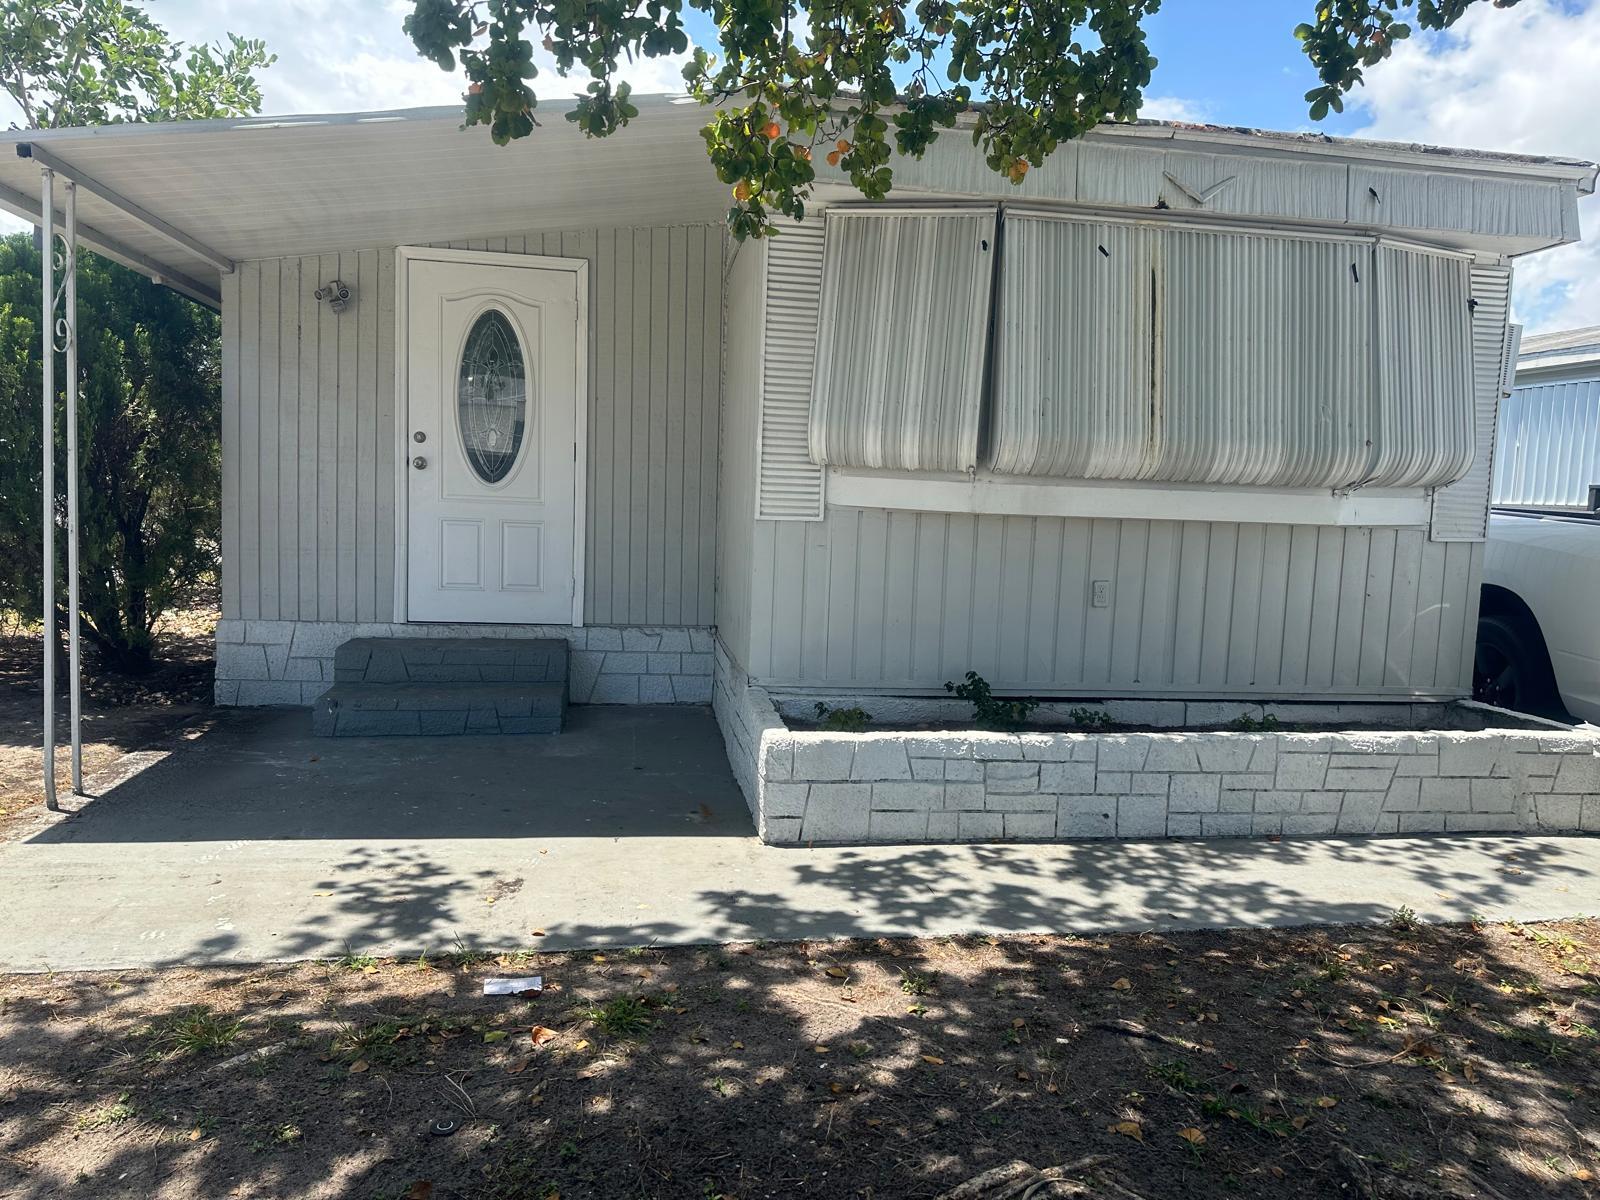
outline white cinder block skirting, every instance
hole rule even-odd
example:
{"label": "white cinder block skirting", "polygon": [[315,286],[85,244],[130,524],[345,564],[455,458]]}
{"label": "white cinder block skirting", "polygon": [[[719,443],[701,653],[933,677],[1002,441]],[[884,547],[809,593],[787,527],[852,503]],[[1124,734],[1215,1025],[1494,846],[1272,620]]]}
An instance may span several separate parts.
{"label": "white cinder block skirting", "polygon": [[218,705],[309,705],[333,684],[333,651],[349,638],[434,637],[562,638],[570,643],[570,702],[578,704],[709,703],[712,697],[713,635],[708,628],[582,627],[521,625],[389,624],[224,619],[218,623],[215,698]]}
{"label": "white cinder block skirting", "polygon": [[763,690],[749,686],[718,645],[715,707],[735,768],[765,842],[783,844],[1120,838],[1354,835],[1484,831],[1600,831],[1600,736],[1584,731],[1534,730],[1314,733],[833,733],[788,731]]}

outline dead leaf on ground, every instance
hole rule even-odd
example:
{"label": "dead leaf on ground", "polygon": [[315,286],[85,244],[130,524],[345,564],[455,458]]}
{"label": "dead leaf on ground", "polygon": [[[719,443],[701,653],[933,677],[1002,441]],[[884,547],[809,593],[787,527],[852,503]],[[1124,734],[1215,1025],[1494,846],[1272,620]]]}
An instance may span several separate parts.
{"label": "dead leaf on ground", "polygon": [[830,977],[838,979],[843,979],[847,977],[848,973],[846,969],[841,967],[834,966],[826,969],[825,974]]}
{"label": "dead leaf on ground", "polygon": [[405,1194],[404,1200],[431,1200],[434,1192],[434,1186],[431,1181],[419,1180],[412,1184]]}
{"label": "dead leaf on ground", "polygon": [[1330,1109],[1336,1106],[1338,1102],[1337,1098],[1324,1095],[1316,1099],[1314,1103],[1317,1108]]}
{"label": "dead leaf on ground", "polygon": [[365,1073],[369,1068],[369,1063],[365,1060],[356,1060],[349,1068],[350,1073]]}
{"label": "dead leaf on ground", "polygon": [[1144,1139],[1141,1125],[1137,1121],[1125,1120],[1107,1125],[1107,1132],[1122,1135],[1142,1143]]}
{"label": "dead leaf on ground", "polygon": [[530,1031],[530,1037],[533,1045],[539,1046],[559,1036],[558,1032],[542,1025],[534,1025]]}
{"label": "dead leaf on ground", "polygon": [[1120,977],[1111,984],[1111,989],[1116,990],[1123,991],[1131,989],[1132,985],[1131,981],[1126,977]]}
{"label": "dead leaf on ground", "polygon": [[924,1054],[920,1056],[922,1061],[930,1065],[941,1066],[945,1064],[945,1060],[938,1056],[930,1054]]}
{"label": "dead leaf on ground", "polygon": [[1194,1146],[1203,1145],[1206,1141],[1206,1135],[1197,1127],[1186,1127],[1178,1130],[1178,1136]]}

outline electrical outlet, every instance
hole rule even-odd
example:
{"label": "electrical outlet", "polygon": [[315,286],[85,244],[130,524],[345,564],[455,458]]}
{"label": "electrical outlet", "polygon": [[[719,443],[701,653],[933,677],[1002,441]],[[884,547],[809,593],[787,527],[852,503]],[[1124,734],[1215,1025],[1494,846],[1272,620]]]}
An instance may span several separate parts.
{"label": "electrical outlet", "polygon": [[1091,603],[1093,607],[1100,608],[1109,607],[1111,602],[1111,588],[1109,580],[1092,580],[1091,585]]}

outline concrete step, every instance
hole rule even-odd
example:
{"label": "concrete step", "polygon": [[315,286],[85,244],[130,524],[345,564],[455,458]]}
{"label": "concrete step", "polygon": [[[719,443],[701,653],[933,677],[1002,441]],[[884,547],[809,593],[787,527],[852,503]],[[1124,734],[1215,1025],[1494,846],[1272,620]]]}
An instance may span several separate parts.
{"label": "concrete step", "polygon": [[412,683],[564,683],[568,677],[568,642],[560,639],[467,638],[357,638],[344,643],[335,650],[334,673],[335,683],[397,684]]}
{"label": "concrete step", "polygon": [[313,733],[323,736],[358,736],[555,734],[562,730],[566,702],[566,682],[337,683],[313,705]]}

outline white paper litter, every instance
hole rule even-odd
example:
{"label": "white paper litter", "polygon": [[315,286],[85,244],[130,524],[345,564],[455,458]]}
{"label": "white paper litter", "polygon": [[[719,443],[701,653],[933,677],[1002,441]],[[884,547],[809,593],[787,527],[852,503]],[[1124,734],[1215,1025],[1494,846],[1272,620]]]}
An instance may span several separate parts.
{"label": "white paper litter", "polygon": [[542,992],[542,976],[522,977],[492,977],[484,979],[483,995],[512,995]]}

